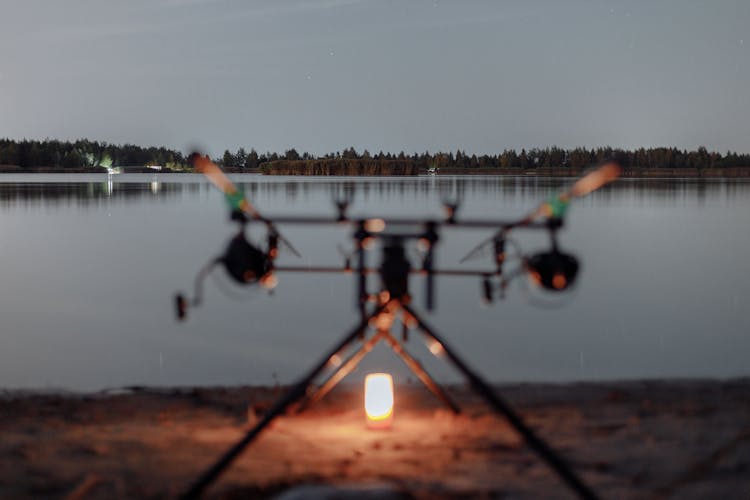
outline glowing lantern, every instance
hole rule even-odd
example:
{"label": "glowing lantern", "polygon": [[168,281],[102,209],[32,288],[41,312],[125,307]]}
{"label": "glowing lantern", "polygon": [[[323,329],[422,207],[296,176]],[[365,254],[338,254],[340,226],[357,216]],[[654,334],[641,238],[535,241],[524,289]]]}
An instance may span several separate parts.
{"label": "glowing lantern", "polygon": [[365,379],[365,410],[368,427],[375,428],[386,428],[390,426],[393,420],[394,398],[393,380],[390,374],[382,373],[375,373],[373,374],[368,374]]}

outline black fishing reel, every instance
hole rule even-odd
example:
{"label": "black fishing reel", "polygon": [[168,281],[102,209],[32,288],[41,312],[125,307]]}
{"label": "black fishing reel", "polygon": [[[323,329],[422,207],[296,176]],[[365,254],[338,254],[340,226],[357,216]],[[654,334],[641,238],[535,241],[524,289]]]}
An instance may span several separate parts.
{"label": "black fishing reel", "polygon": [[495,289],[500,291],[499,298],[503,298],[505,289],[512,279],[520,275],[526,274],[533,285],[537,286],[546,292],[559,293],[573,289],[580,267],[578,259],[572,255],[559,250],[557,240],[557,230],[562,227],[563,221],[559,218],[550,218],[546,224],[550,237],[551,249],[530,255],[522,255],[519,249],[516,245],[516,252],[522,263],[521,267],[509,273],[504,272],[504,265],[507,259],[506,250],[508,242],[512,242],[502,230],[491,241],[494,252],[494,258],[496,266],[496,274],[499,278],[499,284],[492,283],[492,275],[485,276],[482,282],[482,297],[486,303],[490,303],[496,298]]}
{"label": "black fishing reel", "polygon": [[579,268],[578,260],[572,255],[563,253],[556,249],[551,251],[538,253],[530,257],[525,260],[525,267],[532,282],[548,291],[555,292],[561,292],[566,290],[573,286],[575,282]]}
{"label": "black fishing reel", "polygon": [[272,259],[268,253],[261,250],[249,242],[243,232],[239,233],[230,241],[225,253],[219,260],[224,267],[228,275],[237,283],[243,285],[248,285],[256,283],[263,280],[273,269],[273,263]]}
{"label": "black fishing reel", "polygon": [[196,276],[194,296],[190,303],[183,294],[177,294],[175,298],[176,315],[179,320],[186,319],[188,306],[197,306],[202,302],[204,280],[217,265],[221,265],[233,282],[241,286],[259,285],[268,289],[274,288],[276,284],[276,278],[273,272],[274,268],[274,260],[278,252],[278,234],[271,230],[268,235],[268,246],[265,251],[249,241],[245,234],[246,217],[240,212],[233,212],[231,218],[241,224],[241,229],[229,242],[223,254],[209,262]]}
{"label": "black fishing reel", "polygon": [[547,226],[550,236],[551,250],[538,253],[524,259],[524,267],[532,283],[550,292],[562,292],[568,290],[574,285],[579,269],[578,259],[572,255],[559,251],[556,232],[561,228],[563,223],[562,219],[553,217],[547,220]]}

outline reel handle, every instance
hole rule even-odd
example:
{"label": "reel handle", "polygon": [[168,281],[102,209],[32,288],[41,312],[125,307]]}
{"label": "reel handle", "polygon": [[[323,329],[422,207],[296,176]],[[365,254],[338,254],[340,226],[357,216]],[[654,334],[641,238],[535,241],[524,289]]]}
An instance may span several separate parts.
{"label": "reel handle", "polygon": [[187,318],[188,302],[184,295],[181,293],[176,293],[174,299],[176,318],[179,321],[183,321]]}
{"label": "reel handle", "polygon": [[196,275],[194,287],[194,296],[191,302],[182,292],[176,293],[174,297],[175,314],[178,321],[184,321],[187,317],[187,312],[190,307],[201,305],[203,294],[203,284],[206,278],[215,266],[223,261],[223,257],[216,257],[207,263]]}

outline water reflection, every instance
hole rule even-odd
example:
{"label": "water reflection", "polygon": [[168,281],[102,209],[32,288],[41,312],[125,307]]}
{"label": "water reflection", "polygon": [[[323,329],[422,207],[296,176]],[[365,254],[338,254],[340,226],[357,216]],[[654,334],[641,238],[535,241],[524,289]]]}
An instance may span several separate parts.
{"label": "water reflection", "polygon": [[[365,200],[400,201],[408,199],[423,199],[462,200],[476,198],[494,197],[522,201],[539,200],[540,193],[553,193],[569,185],[573,180],[558,178],[480,176],[459,176],[388,178],[332,178],[268,177],[253,175],[234,175],[237,184],[254,200],[285,200],[293,202],[325,197],[332,199],[351,198]],[[0,207],[59,205],[84,207],[112,200],[135,204],[146,199],[180,200],[200,197],[213,188],[200,176],[188,175],[125,175],[98,176],[102,179],[92,180],[90,175],[83,181],[76,181],[76,175],[68,176],[65,182],[38,182],[34,175],[0,176]],[[624,179],[593,194],[592,198],[605,202],[619,197],[642,202],[692,200],[703,202],[745,196],[750,192],[750,181],[723,179]]]}
{"label": "water reflection", "polygon": [[[61,387],[88,389],[136,384],[165,385],[270,383],[291,380],[356,320],[351,276],[282,273],[273,296],[258,292],[239,302],[225,296],[216,282],[207,281],[205,305],[184,324],[174,322],[172,298],[176,290],[189,290],[200,266],[221,250],[235,228],[228,220],[220,194],[198,175],[107,175],[2,175],[0,183],[0,387]],[[539,309],[526,300],[520,280],[508,289],[507,298],[488,309],[480,304],[480,284],[476,279],[440,277],[437,287],[437,308],[429,320],[460,352],[491,380],[562,380],[649,377],[750,375],[746,357],[750,349],[750,265],[746,256],[750,243],[750,183],[746,181],[625,179],[575,202],[560,238],[561,247],[577,256],[582,264],[577,293],[560,310]],[[519,177],[300,178],[299,177],[232,176],[266,214],[334,214],[332,200],[353,196],[352,215],[440,216],[440,200],[462,198],[459,217],[519,216],[573,180]],[[282,252],[280,265],[342,265],[336,244],[349,245],[349,228],[289,225],[282,231],[305,256],[300,260]],[[445,228],[437,248],[437,266],[453,268],[470,248],[489,236],[488,232]],[[376,350],[363,369],[404,375],[398,360]],[[413,343],[414,354],[441,380],[457,381],[452,371]],[[541,250],[549,243],[544,235],[518,232],[516,236],[525,251]],[[416,276],[411,283],[415,306],[422,309],[423,282]],[[462,265],[473,268],[492,265],[488,257]],[[263,238],[262,228],[250,227],[250,238]],[[377,255],[368,264],[378,265]]]}

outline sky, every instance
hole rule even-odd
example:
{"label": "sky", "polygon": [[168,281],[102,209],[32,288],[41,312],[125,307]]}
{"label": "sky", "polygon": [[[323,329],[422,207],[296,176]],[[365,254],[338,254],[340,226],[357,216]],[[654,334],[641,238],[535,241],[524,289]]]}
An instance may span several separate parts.
{"label": "sky", "polygon": [[506,148],[597,146],[631,147],[669,146],[750,152],[750,4],[745,0],[524,0],[490,1],[398,0],[308,0],[286,1],[203,0],[0,0],[0,137],[77,139],[82,137],[110,142],[187,148],[197,145],[214,154],[240,147],[282,152],[290,147],[320,155],[353,146],[358,150],[405,152],[463,150],[472,153],[496,153]]}

